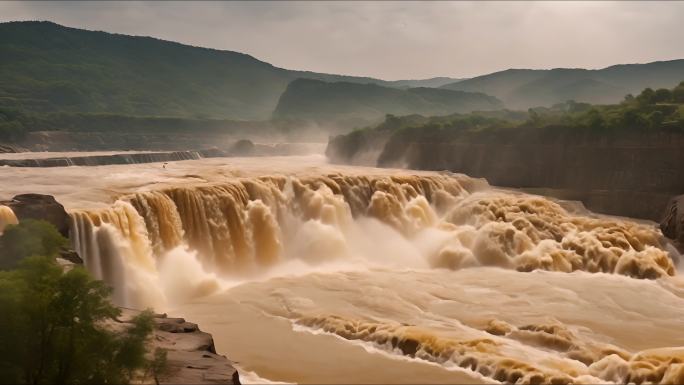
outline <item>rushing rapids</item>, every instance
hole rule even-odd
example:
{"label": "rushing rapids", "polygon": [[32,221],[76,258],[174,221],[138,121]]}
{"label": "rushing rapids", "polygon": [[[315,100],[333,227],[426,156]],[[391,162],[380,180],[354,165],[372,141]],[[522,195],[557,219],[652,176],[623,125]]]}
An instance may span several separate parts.
{"label": "rushing rapids", "polygon": [[114,300],[121,305],[172,310],[202,322],[216,338],[217,348],[262,377],[280,381],[381,383],[394,382],[472,383],[496,381],[518,383],[675,383],[684,381],[684,339],[678,331],[684,326],[684,284],[676,270],[679,257],[652,224],[594,215],[571,205],[536,196],[491,188],[486,182],[461,175],[354,168],[325,169],[321,164],[302,172],[232,171],[217,160],[178,162],[165,169],[144,164],[125,174],[113,166],[92,166],[93,179],[84,182],[85,190],[68,189],[73,169],[57,169],[66,180],[54,188],[67,199],[114,199],[112,205],[70,204],[71,242],[91,272],[114,287]]}
{"label": "rushing rapids", "polygon": [[[362,346],[373,354],[385,354],[438,365],[445,375],[431,382],[458,382],[458,375],[464,372],[472,373],[466,383],[478,382],[484,378],[509,383],[682,383],[684,372],[681,327],[683,285],[679,280],[674,288],[660,281],[635,279],[615,274],[574,272],[569,274],[541,271],[522,273],[499,268],[480,267],[454,271],[363,271],[314,274],[306,278],[281,278],[262,283],[246,284],[186,309],[201,319],[232,327],[224,338],[228,347],[232,341],[240,341],[239,333],[263,331],[265,335],[249,340],[264,359],[275,360],[285,349],[270,354],[268,341],[282,337],[286,344],[302,343],[306,348],[294,349],[290,355],[325,366],[301,350],[310,349],[321,355],[322,349],[338,349],[339,340]],[[255,364],[257,371],[273,377],[293,380],[302,376],[283,366]],[[278,319],[289,319],[298,335],[291,337],[281,331],[265,331],[280,328]],[[336,336],[328,341],[308,341],[299,335]],[[230,351],[236,359],[245,361],[257,357],[234,350]],[[383,378],[364,379],[358,382],[382,382]],[[222,309],[220,314],[212,314],[210,309]]]}
{"label": "rushing rapids", "polygon": [[95,275],[114,285],[124,279],[126,264],[154,274],[156,260],[178,248],[194,253],[203,269],[224,276],[241,276],[259,273],[280,262],[294,259],[316,264],[327,259],[358,257],[354,249],[357,238],[364,236],[356,219],[372,220],[385,224],[395,231],[394,237],[413,244],[424,259],[409,262],[409,267],[440,267],[452,269],[476,266],[498,266],[527,272],[537,269],[567,272],[578,270],[621,274],[639,278],[656,278],[674,274],[674,263],[663,248],[660,234],[650,227],[624,221],[573,215],[559,205],[544,198],[489,190],[476,181],[463,176],[349,176],[333,174],[325,176],[305,178],[281,177],[244,178],[224,183],[194,186],[182,186],[124,196],[109,209],[72,213],[72,234],[75,248]]}

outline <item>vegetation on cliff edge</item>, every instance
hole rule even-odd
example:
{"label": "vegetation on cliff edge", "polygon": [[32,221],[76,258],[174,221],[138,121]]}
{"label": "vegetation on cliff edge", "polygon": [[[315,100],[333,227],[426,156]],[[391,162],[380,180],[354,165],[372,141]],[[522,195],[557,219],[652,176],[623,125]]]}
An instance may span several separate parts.
{"label": "vegetation on cliff edge", "polygon": [[55,260],[56,253],[67,241],[45,221],[24,221],[17,225],[8,226],[0,238],[1,261],[12,268],[0,271],[0,374],[0,383],[13,384],[87,384],[91,383],[114,384],[129,383],[147,374],[154,374],[162,370],[166,359],[164,351],[156,351],[151,359],[147,359],[146,343],[154,327],[151,310],[138,315],[124,332],[113,332],[104,325],[107,320],[113,320],[120,315],[120,310],[109,302],[110,289],[102,281],[94,280],[83,267],[77,266],[66,271]]}
{"label": "vegetation on cliff edge", "polygon": [[426,117],[411,115],[398,117],[389,114],[384,122],[374,127],[364,128],[362,132],[376,131],[397,132],[409,132],[418,136],[431,135],[438,132],[444,138],[465,133],[501,133],[505,131],[579,131],[597,134],[612,132],[617,133],[631,131],[684,131],[684,80],[672,89],[646,89],[636,96],[627,95],[621,103],[612,105],[595,105],[570,101],[559,103],[549,108],[543,107],[531,108],[527,112],[507,111],[475,112],[468,114],[455,114],[444,116]]}

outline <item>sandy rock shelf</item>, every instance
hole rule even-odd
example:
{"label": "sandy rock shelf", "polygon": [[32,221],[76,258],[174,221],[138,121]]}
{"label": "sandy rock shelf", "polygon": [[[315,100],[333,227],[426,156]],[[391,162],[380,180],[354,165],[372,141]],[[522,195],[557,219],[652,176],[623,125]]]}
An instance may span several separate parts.
{"label": "sandy rock shelf", "polygon": [[[168,373],[158,379],[160,384],[240,384],[239,376],[237,370],[229,359],[216,353],[212,335],[201,331],[196,323],[187,322],[182,318],[175,318],[169,317],[165,314],[155,314],[154,321],[156,326],[150,341],[149,351],[154,351],[157,347],[167,350]],[[122,314],[117,320],[108,322],[108,327],[114,330],[122,331],[129,327],[133,318],[141,312],[131,309],[122,308]],[[148,378],[147,382],[154,383],[154,378]]]}

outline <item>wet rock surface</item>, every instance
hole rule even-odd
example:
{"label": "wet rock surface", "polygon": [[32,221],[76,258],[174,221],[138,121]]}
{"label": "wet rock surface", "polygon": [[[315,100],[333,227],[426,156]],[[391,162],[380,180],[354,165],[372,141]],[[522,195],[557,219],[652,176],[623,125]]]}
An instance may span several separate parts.
{"label": "wet rock surface", "polygon": [[59,251],[59,258],[60,258],[71,263],[75,265],[83,265],[84,263],[83,259],[80,256],[77,252],[70,248],[65,248]]}
{"label": "wet rock surface", "polygon": [[5,144],[0,144],[0,153],[15,153],[25,151],[27,150],[15,145]]}
{"label": "wet rock surface", "polygon": [[[581,201],[591,211],[607,214],[660,221],[670,199],[674,196],[684,193],[684,153],[684,135],[656,133],[624,133],[614,136],[540,136],[497,133],[497,135],[475,134],[444,138],[440,137],[402,135],[385,132],[384,142],[372,140],[384,133],[377,130],[368,130],[334,138],[330,141],[326,152],[330,160],[336,163],[355,164],[384,167],[403,167],[422,170],[446,170],[486,179],[491,185],[521,189],[527,192],[555,197],[560,199]],[[375,150],[378,155],[363,162],[365,155]]]}
{"label": "wet rock surface", "polygon": [[79,166],[118,165],[134,164],[188,160],[198,159],[202,158],[201,152],[195,151],[177,151],[173,152],[157,152],[126,154],[101,155],[83,156],[61,157],[34,159],[12,159],[0,160],[0,166],[21,167],[56,167]]}
{"label": "wet rock surface", "polygon": [[660,224],[661,230],[665,236],[673,240],[676,246],[680,252],[684,252],[684,195],[680,195],[672,198],[669,202],[665,211],[665,215]]}
{"label": "wet rock surface", "polygon": [[46,220],[55,226],[61,234],[68,238],[69,234],[69,217],[63,205],[56,201],[54,197],[50,195],[36,194],[20,194],[8,201],[0,201],[0,204],[8,207],[13,211],[19,221],[27,219]]}
{"label": "wet rock surface", "polygon": [[[182,318],[169,317],[165,314],[155,314],[154,320],[156,327],[150,340],[148,351],[154,351],[157,347],[167,350],[167,371],[162,377],[158,378],[159,384],[240,384],[238,372],[231,361],[225,357],[216,353],[213,338],[210,334],[201,331],[197,324],[189,322]],[[132,320],[140,311],[124,308],[121,315],[116,322],[110,321],[107,326],[116,331],[122,331],[129,327]],[[148,379],[152,384],[155,379]]]}
{"label": "wet rock surface", "polygon": [[170,162],[222,157],[269,156],[304,155],[319,153],[319,145],[311,143],[288,143],[266,144],[256,144],[248,140],[240,140],[233,145],[225,149],[214,147],[208,149],[164,152],[119,153],[99,155],[93,154],[80,156],[76,151],[72,156],[64,156],[16,159],[0,159],[0,167],[35,167],[39,168],[83,166],[126,165],[152,163]]}

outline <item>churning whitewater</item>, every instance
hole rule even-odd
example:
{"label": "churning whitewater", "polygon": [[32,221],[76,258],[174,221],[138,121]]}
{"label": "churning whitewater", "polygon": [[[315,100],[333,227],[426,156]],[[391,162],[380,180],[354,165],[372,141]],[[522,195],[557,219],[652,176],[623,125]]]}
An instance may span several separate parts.
{"label": "churning whitewater", "polygon": [[[680,383],[684,381],[684,336],[677,332],[684,326],[684,283],[677,275],[678,256],[654,225],[592,214],[574,206],[541,197],[492,188],[484,181],[457,174],[326,166],[320,157],[250,159],[264,166],[240,169],[240,160],[209,160],[178,162],[161,171],[158,165],[136,165],[132,172],[140,175],[136,183],[122,184],[124,169],[117,166],[92,167],[92,177],[81,184],[86,191],[75,193],[62,186],[59,191],[70,204],[71,242],[89,270],[114,288],[114,300],[121,305],[179,311],[207,326],[217,339],[217,348],[263,378],[293,382],[381,382],[640,383]],[[0,206],[0,227],[17,219]],[[266,164],[289,163],[281,173],[268,172]],[[111,205],[82,204],[82,200],[114,199]],[[40,175],[27,171],[26,183],[39,184]],[[52,177],[68,181],[72,174],[66,169]]]}

